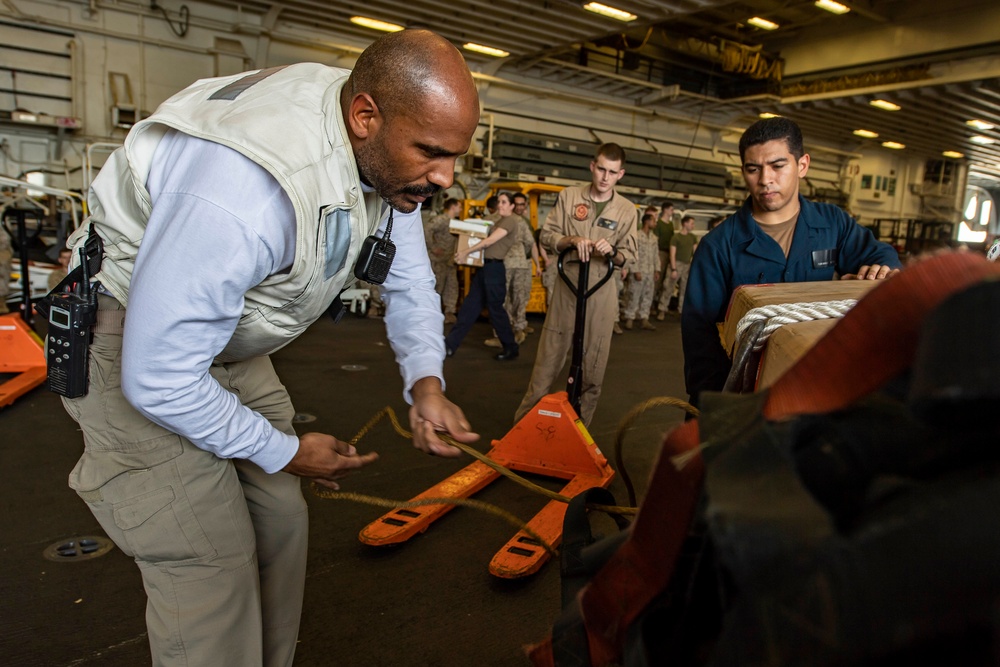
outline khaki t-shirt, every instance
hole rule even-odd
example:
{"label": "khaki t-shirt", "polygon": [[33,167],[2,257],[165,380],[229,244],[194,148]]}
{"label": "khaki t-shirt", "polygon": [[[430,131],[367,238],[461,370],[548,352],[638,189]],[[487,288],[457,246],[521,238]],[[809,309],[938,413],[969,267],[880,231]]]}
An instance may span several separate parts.
{"label": "khaki t-shirt", "polygon": [[497,220],[490,234],[491,236],[499,229],[505,229],[507,233],[503,238],[486,248],[484,254],[484,259],[498,259],[502,260],[510,248],[517,241],[517,226],[522,223],[520,216],[512,215]]}
{"label": "khaki t-shirt", "polygon": [[757,223],[763,232],[772,238],[781,248],[786,258],[789,254],[799,213],[797,211],[792,218],[783,222],[771,225],[765,225]]}

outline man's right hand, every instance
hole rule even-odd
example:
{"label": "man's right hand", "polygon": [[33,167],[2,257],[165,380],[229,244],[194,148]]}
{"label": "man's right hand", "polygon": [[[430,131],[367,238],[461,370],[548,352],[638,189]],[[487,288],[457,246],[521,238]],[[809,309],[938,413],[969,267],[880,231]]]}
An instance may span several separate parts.
{"label": "man's right hand", "polygon": [[379,455],[374,452],[362,455],[358,454],[354,446],[326,434],[313,432],[305,434],[299,438],[299,448],[292,460],[283,468],[284,471],[298,476],[312,479],[322,485],[335,490],[340,488],[336,481],[356,470],[377,460]]}

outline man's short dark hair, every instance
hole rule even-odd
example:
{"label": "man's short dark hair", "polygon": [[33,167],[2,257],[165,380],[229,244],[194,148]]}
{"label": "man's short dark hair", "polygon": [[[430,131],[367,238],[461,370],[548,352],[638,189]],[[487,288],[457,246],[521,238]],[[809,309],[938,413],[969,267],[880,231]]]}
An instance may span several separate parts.
{"label": "man's short dark hair", "polygon": [[683,216],[681,221],[681,225],[689,221],[693,221],[695,220],[694,216],[693,216],[687,215],[689,216]]}
{"label": "man's short dark hair", "polygon": [[661,205],[661,211],[665,211],[669,208],[673,208],[674,206],[673,202],[669,201],[664,201]]}
{"label": "man's short dark hair", "polygon": [[651,222],[655,220],[655,216],[651,214],[647,213],[642,216],[642,223],[644,226],[647,222]]}
{"label": "man's short dark hair", "polygon": [[624,149],[619,145],[615,143],[604,143],[598,147],[594,155],[594,160],[597,160],[601,156],[605,157],[608,161],[616,161],[620,162],[620,168],[625,167],[626,158]]}
{"label": "man's short dark hair", "polygon": [[525,193],[521,192],[516,192],[512,194],[513,200],[522,199],[526,202],[527,202],[527,196]]}
{"label": "man's short dark hair", "polygon": [[785,140],[790,152],[796,160],[800,159],[804,154],[802,133],[798,125],[789,119],[782,117],[776,117],[759,120],[748,127],[741,137],[739,146],[741,165],[744,161],[747,148],[776,140]]}
{"label": "man's short dark hair", "polygon": [[494,195],[487,198],[486,203],[487,208],[492,209],[497,208],[499,201],[497,196]]}

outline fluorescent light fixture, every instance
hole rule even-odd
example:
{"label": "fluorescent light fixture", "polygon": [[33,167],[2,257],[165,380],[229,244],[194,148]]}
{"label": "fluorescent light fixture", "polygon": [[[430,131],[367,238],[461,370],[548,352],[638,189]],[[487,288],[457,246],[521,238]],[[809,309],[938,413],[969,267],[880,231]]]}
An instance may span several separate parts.
{"label": "fluorescent light fixture", "polygon": [[892,141],[886,141],[881,144],[883,147],[895,150],[900,150],[905,148],[904,144]]}
{"label": "fluorescent light fixture", "polygon": [[970,138],[970,141],[982,145],[989,145],[995,143],[995,139],[981,135],[977,135]]}
{"label": "fluorescent light fixture", "polygon": [[900,106],[890,102],[886,100],[878,99],[869,101],[869,105],[883,110],[890,111],[896,111],[900,110]]}
{"label": "fluorescent light fixture", "polygon": [[981,120],[975,119],[970,120],[966,120],[966,124],[978,130],[983,131],[987,131],[993,129],[995,126],[992,124]]}
{"label": "fluorescent light fixture", "polygon": [[764,119],[768,119],[773,118],[780,117],[780,115],[775,113],[769,112],[762,112],[758,114],[759,118]]}
{"label": "fluorescent light fixture", "polygon": [[854,135],[860,136],[866,138],[876,138],[879,136],[878,133],[869,130],[863,129],[858,129],[853,132]]}
{"label": "fluorescent light fixture", "polygon": [[840,3],[830,0],[816,0],[814,4],[817,7],[838,15],[847,13],[851,11],[850,8]]}
{"label": "fluorescent light fixture", "polygon": [[[28,172],[25,176],[25,181],[30,184],[45,187],[46,176],[44,173],[35,171],[36,172]],[[45,193],[42,191],[28,188],[25,193],[30,197],[42,197]]]}
{"label": "fluorescent light fixture", "polygon": [[404,30],[404,26],[399,25],[379,20],[361,16],[352,16],[349,20],[353,23],[360,26],[384,32],[396,32]]}
{"label": "fluorescent light fixture", "polygon": [[463,45],[463,48],[472,51],[496,57],[505,57],[509,55],[509,52],[496,48],[469,42]]}
{"label": "fluorescent light fixture", "polygon": [[582,7],[586,10],[611,18],[624,22],[629,22],[639,18],[635,14],[600,3],[596,2],[588,2]]}
{"label": "fluorescent light fixture", "polygon": [[774,30],[780,27],[779,25],[775,23],[759,17],[754,17],[748,19],[747,23],[749,24],[765,30]]}
{"label": "fluorescent light fixture", "polygon": [[980,231],[973,231],[970,227],[967,221],[960,221],[957,240],[961,243],[978,243],[985,242],[988,233],[986,230]]}
{"label": "fluorescent light fixture", "polygon": [[964,154],[956,151],[949,150],[944,152],[941,154],[945,157],[956,159],[964,158]]}

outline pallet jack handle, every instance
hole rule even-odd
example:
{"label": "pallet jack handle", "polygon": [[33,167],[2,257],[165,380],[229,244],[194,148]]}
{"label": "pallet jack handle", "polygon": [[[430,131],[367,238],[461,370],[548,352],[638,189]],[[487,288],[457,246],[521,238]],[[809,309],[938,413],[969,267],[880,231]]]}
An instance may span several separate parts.
{"label": "pallet jack handle", "polygon": [[564,269],[565,258],[568,253],[576,250],[575,246],[569,246],[559,253],[557,264],[557,269],[560,277],[576,297],[575,321],[573,335],[571,364],[567,381],[567,391],[570,404],[579,416],[580,412],[580,403],[582,379],[582,370],[584,347],[584,337],[586,325],[586,301],[610,279],[616,268],[612,262],[608,260],[608,272],[588,291],[590,261],[570,260],[580,264],[576,285],[568,276]]}
{"label": "pallet jack handle", "polygon": [[[12,218],[15,223],[16,238],[19,254],[22,297],[20,314],[22,319],[29,327],[33,325],[33,311],[31,299],[31,291],[29,271],[28,245],[29,239],[27,231],[27,220],[28,210],[13,208],[4,211],[4,227],[10,230],[5,219]],[[0,279],[8,280],[9,276],[0,276]],[[12,238],[15,233],[11,233]]]}

